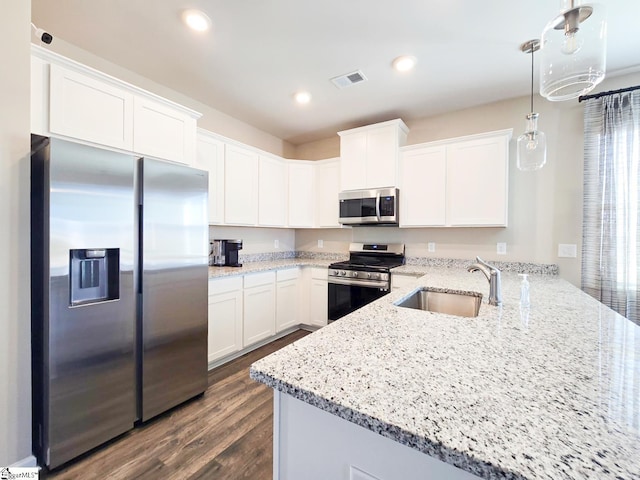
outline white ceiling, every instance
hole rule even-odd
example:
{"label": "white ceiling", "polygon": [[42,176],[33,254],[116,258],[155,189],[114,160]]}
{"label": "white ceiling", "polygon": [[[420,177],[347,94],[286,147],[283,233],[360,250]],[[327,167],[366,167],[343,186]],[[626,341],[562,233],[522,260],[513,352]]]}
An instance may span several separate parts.
{"label": "white ceiling", "polygon": [[[298,144],[331,136],[339,130],[398,117],[406,121],[513,97],[527,95],[530,87],[530,58],[519,50],[520,43],[539,36],[546,23],[560,11],[560,0],[316,0],[120,0],[98,1],[76,0],[32,0],[32,22],[62,39],[292,143]],[[640,68],[640,0],[605,0],[608,12],[608,75]],[[203,35],[187,30],[181,22],[180,13],[184,8],[200,8],[213,20],[213,29]],[[330,82],[330,78],[359,69],[368,77],[368,82],[340,90]],[[411,74],[400,74],[391,69],[391,61],[400,54],[413,54],[419,62]],[[312,102],[304,107],[294,104],[291,96],[301,88],[313,94]]]}

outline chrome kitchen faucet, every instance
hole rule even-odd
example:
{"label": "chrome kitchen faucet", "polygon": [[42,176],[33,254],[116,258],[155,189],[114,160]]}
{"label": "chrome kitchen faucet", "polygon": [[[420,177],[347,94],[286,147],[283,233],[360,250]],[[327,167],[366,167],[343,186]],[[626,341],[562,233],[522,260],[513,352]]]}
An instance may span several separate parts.
{"label": "chrome kitchen faucet", "polygon": [[481,271],[485,276],[489,282],[490,286],[489,301],[489,305],[498,306],[502,304],[501,287],[501,273],[497,268],[483,261],[480,257],[476,257],[476,262],[467,268],[469,272]]}

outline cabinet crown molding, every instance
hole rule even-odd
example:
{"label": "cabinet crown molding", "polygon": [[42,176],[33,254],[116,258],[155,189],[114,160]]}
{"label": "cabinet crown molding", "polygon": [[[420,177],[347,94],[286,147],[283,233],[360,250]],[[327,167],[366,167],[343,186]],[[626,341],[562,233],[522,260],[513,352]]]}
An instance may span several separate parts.
{"label": "cabinet crown molding", "polygon": [[446,145],[457,142],[473,140],[480,140],[484,138],[493,138],[502,136],[506,137],[507,142],[511,140],[513,132],[513,128],[509,129],[506,129],[462,136],[415,144],[407,145],[400,147],[401,152],[405,152],[426,147],[433,147],[442,145]]}
{"label": "cabinet crown molding", "polygon": [[53,63],[92,77],[98,80],[112,85],[118,88],[123,88],[136,95],[148,98],[156,102],[162,103],[172,108],[183,112],[196,120],[203,115],[199,112],[189,108],[143,89],[100,71],[40,46],[35,44],[31,44],[31,54],[36,57],[49,63]]}
{"label": "cabinet crown molding", "polygon": [[394,125],[398,127],[405,135],[408,134],[409,130],[406,124],[399,118],[391,120],[374,124],[358,127],[338,132],[339,136],[347,135],[355,133],[358,133],[373,129],[383,127]]}

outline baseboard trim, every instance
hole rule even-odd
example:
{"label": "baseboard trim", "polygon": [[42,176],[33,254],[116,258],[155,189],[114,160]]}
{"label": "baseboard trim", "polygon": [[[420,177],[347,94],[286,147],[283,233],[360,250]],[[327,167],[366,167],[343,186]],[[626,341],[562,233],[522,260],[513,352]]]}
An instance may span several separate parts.
{"label": "baseboard trim", "polygon": [[9,466],[10,467],[18,468],[37,467],[37,461],[35,456],[31,455]]}
{"label": "baseboard trim", "polygon": [[209,371],[225,364],[250,352],[270,343],[298,330],[303,330],[311,332],[318,330],[321,327],[304,324],[300,324],[289,328],[273,336],[251,345],[250,346],[214,361],[208,363],[208,369]]}

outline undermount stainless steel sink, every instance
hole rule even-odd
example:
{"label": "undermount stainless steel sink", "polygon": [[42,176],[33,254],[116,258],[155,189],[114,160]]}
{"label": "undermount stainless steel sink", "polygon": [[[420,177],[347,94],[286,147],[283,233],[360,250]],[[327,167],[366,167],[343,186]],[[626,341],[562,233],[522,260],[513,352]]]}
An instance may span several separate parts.
{"label": "undermount stainless steel sink", "polygon": [[477,317],[480,308],[482,297],[481,295],[451,293],[433,290],[426,288],[422,288],[413,292],[394,304],[399,307],[410,308],[465,317]]}

